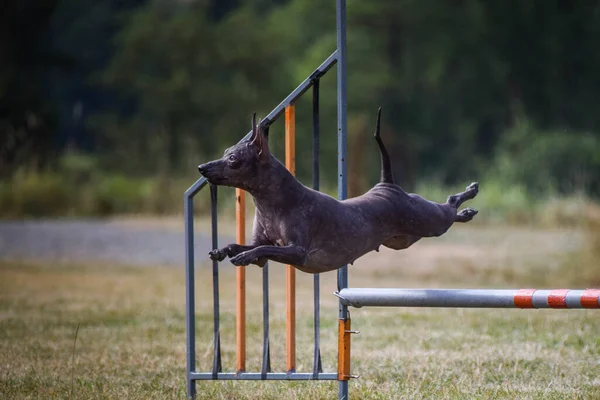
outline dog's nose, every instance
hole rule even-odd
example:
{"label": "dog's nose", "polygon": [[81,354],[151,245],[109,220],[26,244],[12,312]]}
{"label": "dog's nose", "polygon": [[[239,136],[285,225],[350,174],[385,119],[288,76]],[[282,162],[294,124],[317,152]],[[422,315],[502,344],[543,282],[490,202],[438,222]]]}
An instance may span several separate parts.
{"label": "dog's nose", "polygon": [[202,164],[198,166],[198,170],[203,176],[206,170],[206,164]]}

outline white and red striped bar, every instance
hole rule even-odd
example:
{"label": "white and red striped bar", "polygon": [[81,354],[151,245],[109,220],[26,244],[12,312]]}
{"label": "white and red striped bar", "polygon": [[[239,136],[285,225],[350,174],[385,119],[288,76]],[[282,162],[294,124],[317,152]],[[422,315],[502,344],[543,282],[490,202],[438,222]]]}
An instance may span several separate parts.
{"label": "white and red striped bar", "polygon": [[357,308],[364,307],[430,307],[453,308],[516,308],[591,309],[600,309],[600,289],[573,290],[569,289],[542,290],[530,289],[401,289],[379,288],[346,288],[334,294],[341,299],[341,302],[345,305]]}

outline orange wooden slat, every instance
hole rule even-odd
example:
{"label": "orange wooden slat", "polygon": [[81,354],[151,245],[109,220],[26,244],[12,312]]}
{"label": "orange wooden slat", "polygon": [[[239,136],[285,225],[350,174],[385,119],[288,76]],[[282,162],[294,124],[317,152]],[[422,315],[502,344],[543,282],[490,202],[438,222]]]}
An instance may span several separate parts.
{"label": "orange wooden slat", "polygon": [[[236,269],[236,292],[237,296],[236,317],[236,371],[245,371],[246,367],[246,275],[245,266],[238,266]],[[236,198],[236,212],[237,244],[245,245],[245,191],[236,188],[235,194]]]}
{"label": "orange wooden slat", "polygon": [[[287,371],[295,371],[296,365],[296,297],[295,268],[288,264],[286,267],[286,363]],[[295,176],[295,105],[288,105],[285,110],[285,160],[286,168]]]}
{"label": "orange wooden slat", "polygon": [[338,380],[349,380],[350,377],[351,335],[351,322],[350,318],[338,320]]}

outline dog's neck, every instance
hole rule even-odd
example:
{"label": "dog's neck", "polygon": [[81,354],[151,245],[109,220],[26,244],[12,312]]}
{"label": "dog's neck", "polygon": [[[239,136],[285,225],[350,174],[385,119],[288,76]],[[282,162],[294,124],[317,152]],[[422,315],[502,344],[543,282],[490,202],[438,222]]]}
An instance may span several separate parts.
{"label": "dog's neck", "polygon": [[261,213],[278,212],[284,209],[292,207],[302,201],[305,194],[306,189],[285,167],[281,162],[271,155],[268,164],[262,167],[257,180],[248,191],[253,197],[256,207]]}

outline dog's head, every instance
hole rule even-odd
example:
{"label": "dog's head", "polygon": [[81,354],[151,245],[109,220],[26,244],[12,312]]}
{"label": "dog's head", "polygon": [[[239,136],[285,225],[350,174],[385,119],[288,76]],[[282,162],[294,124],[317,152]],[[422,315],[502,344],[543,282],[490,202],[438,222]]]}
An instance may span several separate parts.
{"label": "dog's head", "polygon": [[199,171],[211,184],[235,187],[247,190],[251,188],[252,183],[256,181],[260,169],[269,163],[270,155],[266,136],[261,123],[256,121],[256,114],[254,114],[252,120],[252,133],[250,138],[226,149],[222,158],[198,166]]}

